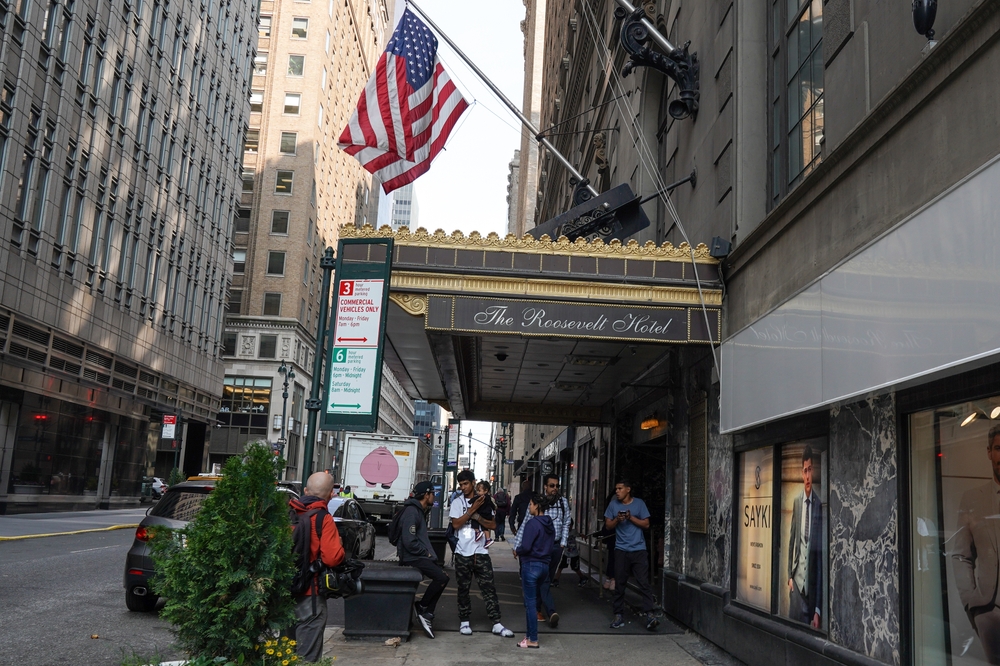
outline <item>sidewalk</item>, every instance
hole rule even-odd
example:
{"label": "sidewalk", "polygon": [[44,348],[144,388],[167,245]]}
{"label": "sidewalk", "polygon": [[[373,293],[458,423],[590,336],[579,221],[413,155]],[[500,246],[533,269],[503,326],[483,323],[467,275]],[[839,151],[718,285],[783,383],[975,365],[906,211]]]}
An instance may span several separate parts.
{"label": "sidewalk", "polygon": [[77,511],[45,513],[19,514],[8,516],[0,516],[0,541],[28,538],[39,536],[69,533],[88,530],[135,527],[146,514],[147,508],[136,509]]}
{"label": "sidewalk", "polygon": [[656,632],[647,632],[636,609],[627,608],[625,618],[629,625],[617,631],[609,627],[612,618],[610,593],[605,590],[601,599],[599,584],[593,579],[587,588],[577,588],[575,572],[563,570],[561,587],[552,590],[561,620],[557,629],[551,629],[544,622],[539,625],[540,650],[519,649],[516,643],[524,637],[525,613],[517,575],[518,565],[508,542],[498,542],[490,548],[504,624],[516,632],[515,638],[503,639],[493,635],[477,585],[473,583],[471,592],[473,611],[471,625],[475,633],[471,637],[458,634],[456,586],[453,568],[445,566],[451,580],[437,607],[434,640],[428,638],[414,625],[409,640],[394,648],[378,642],[347,640],[343,637],[344,608],[342,599],[331,604],[323,656],[336,657],[335,664],[364,664],[368,666],[425,664],[439,666],[466,666],[471,663],[606,664],[610,661],[625,663],[652,663],[670,666],[738,666],[739,662],[720,649],[665,617]]}

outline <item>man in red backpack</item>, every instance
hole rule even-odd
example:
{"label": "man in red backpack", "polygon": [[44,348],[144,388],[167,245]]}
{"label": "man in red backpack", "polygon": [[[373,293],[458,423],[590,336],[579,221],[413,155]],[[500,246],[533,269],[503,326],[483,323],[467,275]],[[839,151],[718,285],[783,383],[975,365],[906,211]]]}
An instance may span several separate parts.
{"label": "man in red backpack", "polygon": [[[289,506],[300,516],[314,511],[309,518],[309,551],[308,562],[320,560],[328,567],[337,566],[345,560],[345,552],[335,522],[327,510],[327,505],[332,496],[333,488],[333,477],[323,471],[310,475],[301,498],[290,501]],[[325,598],[318,598],[316,584],[310,584],[304,594],[295,595],[297,623],[295,629],[298,656],[300,660],[310,663],[319,661],[322,655],[323,640],[327,617],[327,604]],[[323,520],[317,532],[317,520]]]}

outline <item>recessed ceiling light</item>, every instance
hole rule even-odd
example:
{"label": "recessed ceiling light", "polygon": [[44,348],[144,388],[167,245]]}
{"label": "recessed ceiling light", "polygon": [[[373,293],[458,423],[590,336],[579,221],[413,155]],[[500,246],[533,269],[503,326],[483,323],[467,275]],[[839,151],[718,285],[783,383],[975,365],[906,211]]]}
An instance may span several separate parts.
{"label": "recessed ceiling light", "polygon": [[509,349],[509,346],[505,345],[495,345],[495,347],[493,348],[500,350]]}
{"label": "recessed ceiling light", "polygon": [[574,372],[576,373],[572,373],[576,376],[582,376],[585,374],[581,372]]}
{"label": "recessed ceiling light", "polygon": [[496,372],[504,372],[504,369],[502,368],[494,368],[492,369]]}
{"label": "recessed ceiling light", "polygon": [[547,363],[538,363],[537,366],[540,367],[547,367],[550,365]]}
{"label": "recessed ceiling light", "polygon": [[500,389],[503,387],[498,385],[493,385],[492,388],[495,389]]}
{"label": "recessed ceiling light", "polygon": [[527,382],[531,385],[538,385],[541,383],[536,381],[530,381],[532,382]]}

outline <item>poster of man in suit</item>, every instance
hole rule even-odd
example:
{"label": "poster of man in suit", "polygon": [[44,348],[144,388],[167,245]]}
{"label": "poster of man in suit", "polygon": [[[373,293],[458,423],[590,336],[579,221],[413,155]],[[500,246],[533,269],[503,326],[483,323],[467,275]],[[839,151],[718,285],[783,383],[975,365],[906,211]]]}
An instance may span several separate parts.
{"label": "poster of man in suit", "polygon": [[[997,605],[998,575],[998,549],[1000,545],[1000,425],[995,425],[988,430],[986,452],[992,470],[992,478],[964,492],[958,511],[958,524],[953,539],[953,547],[949,548],[954,582],[963,608],[980,642],[988,664],[1000,664],[1000,609]],[[971,646],[965,643],[963,653]]]}
{"label": "poster of man in suit", "polygon": [[782,548],[780,569],[783,573],[783,589],[779,596],[779,613],[791,619],[821,630],[825,625],[827,596],[827,534],[826,487],[822,473],[826,447],[824,440],[812,440],[782,446]]}

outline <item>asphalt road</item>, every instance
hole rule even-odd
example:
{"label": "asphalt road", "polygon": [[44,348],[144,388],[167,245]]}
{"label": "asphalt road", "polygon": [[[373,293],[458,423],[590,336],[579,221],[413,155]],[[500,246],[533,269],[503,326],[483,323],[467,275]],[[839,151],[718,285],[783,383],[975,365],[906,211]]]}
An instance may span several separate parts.
{"label": "asphalt road", "polygon": [[[124,658],[134,655],[146,658],[180,659],[182,655],[172,648],[173,637],[168,624],[155,613],[131,613],[125,607],[122,577],[126,553],[132,542],[134,529],[0,542],[0,665],[43,666],[58,665],[119,666]],[[396,552],[385,536],[378,536],[375,557],[384,558]]]}
{"label": "asphalt road", "polygon": [[171,648],[173,638],[168,625],[155,614],[130,613],[125,606],[122,579],[125,555],[133,539],[133,529],[105,532],[0,542],[0,663],[30,666],[69,665],[118,665],[128,656],[179,658],[179,654]]}

